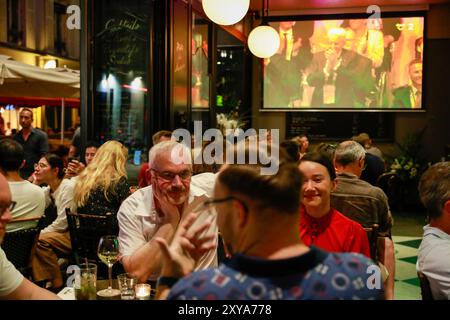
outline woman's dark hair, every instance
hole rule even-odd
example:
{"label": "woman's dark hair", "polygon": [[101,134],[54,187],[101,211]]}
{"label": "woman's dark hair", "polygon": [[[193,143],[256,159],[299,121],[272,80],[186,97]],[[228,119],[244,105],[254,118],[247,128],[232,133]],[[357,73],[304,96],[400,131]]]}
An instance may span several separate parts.
{"label": "woman's dark hair", "polygon": [[336,174],[335,169],[332,163],[328,157],[324,154],[316,152],[311,152],[306,154],[301,158],[300,162],[309,161],[318,163],[326,167],[332,181],[336,179]]}
{"label": "woman's dark hair", "polygon": [[57,177],[62,180],[65,174],[64,169],[64,163],[62,159],[62,158],[55,154],[51,153],[48,153],[43,156],[49,164],[52,169],[56,168],[60,169],[58,171]]}
{"label": "woman's dark hair", "polygon": [[337,146],[338,145],[334,144],[322,142],[323,143],[318,144],[313,151],[321,154],[325,156],[329,159],[331,163],[333,163],[335,151]]}
{"label": "woman's dark hair", "polygon": [[280,148],[285,150],[289,160],[294,162],[298,162],[300,159],[300,155],[299,153],[300,149],[300,145],[295,141],[290,140],[286,140],[280,143]]}
{"label": "woman's dark hair", "polygon": [[85,151],[87,148],[94,148],[99,149],[101,145],[97,141],[91,140],[87,142],[85,148],[84,147]]}

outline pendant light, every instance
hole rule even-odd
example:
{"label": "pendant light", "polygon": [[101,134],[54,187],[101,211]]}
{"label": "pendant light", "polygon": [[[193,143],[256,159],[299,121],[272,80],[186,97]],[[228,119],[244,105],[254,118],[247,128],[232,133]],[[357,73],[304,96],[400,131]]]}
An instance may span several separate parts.
{"label": "pendant light", "polygon": [[202,6],[204,11],[208,18],[217,24],[222,25],[232,25],[240,21],[246,14],[249,8],[250,0],[202,0]]}
{"label": "pendant light", "polygon": [[249,35],[248,40],[248,45],[251,52],[256,56],[260,58],[268,58],[275,54],[278,50],[280,45],[280,38],[278,32],[273,27],[269,26],[264,16],[265,8],[265,2],[267,1],[266,12],[266,16],[268,17],[269,4],[268,1],[270,0],[262,0],[262,21],[261,25],[252,30]]}

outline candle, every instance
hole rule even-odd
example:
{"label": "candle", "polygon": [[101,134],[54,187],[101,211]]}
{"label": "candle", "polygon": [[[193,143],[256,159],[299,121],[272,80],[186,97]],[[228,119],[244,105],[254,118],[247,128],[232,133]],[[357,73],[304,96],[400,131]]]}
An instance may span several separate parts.
{"label": "candle", "polygon": [[135,288],[136,298],[138,300],[148,300],[150,299],[150,295],[151,287],[149,284],[137,284]]}

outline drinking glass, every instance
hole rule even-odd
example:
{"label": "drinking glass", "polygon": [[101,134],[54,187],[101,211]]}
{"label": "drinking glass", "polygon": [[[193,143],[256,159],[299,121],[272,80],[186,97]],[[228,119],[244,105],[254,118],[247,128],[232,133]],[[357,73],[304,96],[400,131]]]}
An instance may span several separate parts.
{"label": "drinking glass", "polygon": [[121,299],[124,300],[134,300],[135,298],[135,287],[137,283],[137,278],[128,273],[124,273],[117,276],[119,287],[121,294]]}
{"label": "drinking glass", "polygon": [[117,262],[119,255],[119,242],[117,236],[102,236],[99,242],[98,251],[98,256],[102,262],[108,266],[108,271],[109,285],[107,289],[101,290],[96,293],[102,297],[112,297],[120,295],[120,290],[114,289],[112,287],[112,268],[115,262]]}
{"label": "drinking glass", "polygon": [[79,271],[75,275],[75,284],[74,282],[75,296],[76,300],[96,300],[96,283],[97,269],[97,265],[92,263],[84,263],[79,265]]}

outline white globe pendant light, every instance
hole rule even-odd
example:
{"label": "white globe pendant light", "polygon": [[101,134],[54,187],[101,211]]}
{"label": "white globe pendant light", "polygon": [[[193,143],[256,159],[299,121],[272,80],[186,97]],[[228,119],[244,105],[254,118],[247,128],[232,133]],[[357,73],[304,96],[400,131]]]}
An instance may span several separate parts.
{"label": "white globe pendant light", "polygon": [[249,8],[250,0],[202,0],[203,9],[208,17],[210,19],[217,24],[222,25],[232,25],[240,21],[246,14]]}
{"label": "white globe pendant light", "polygon": [[260,58],[268,58],[275,54],[279,48],[280,44],[280,40],[278,32],[272,27],[268,25],[261,25],[252,30],[248,38],[248,45],[251,52],[256,56]]}
{"label": "white globe pendant light", "polygon": [[278,50],[280,45],[280,38],[278,32],[272,27],[268,25],[265,15],[268,17],[269,15],[269,0],[262,0],[262,20],[261,25],[255,28],[251,31],[247,40],[249,48],[252,54],[260,58],[268,58],[275,54]]}

